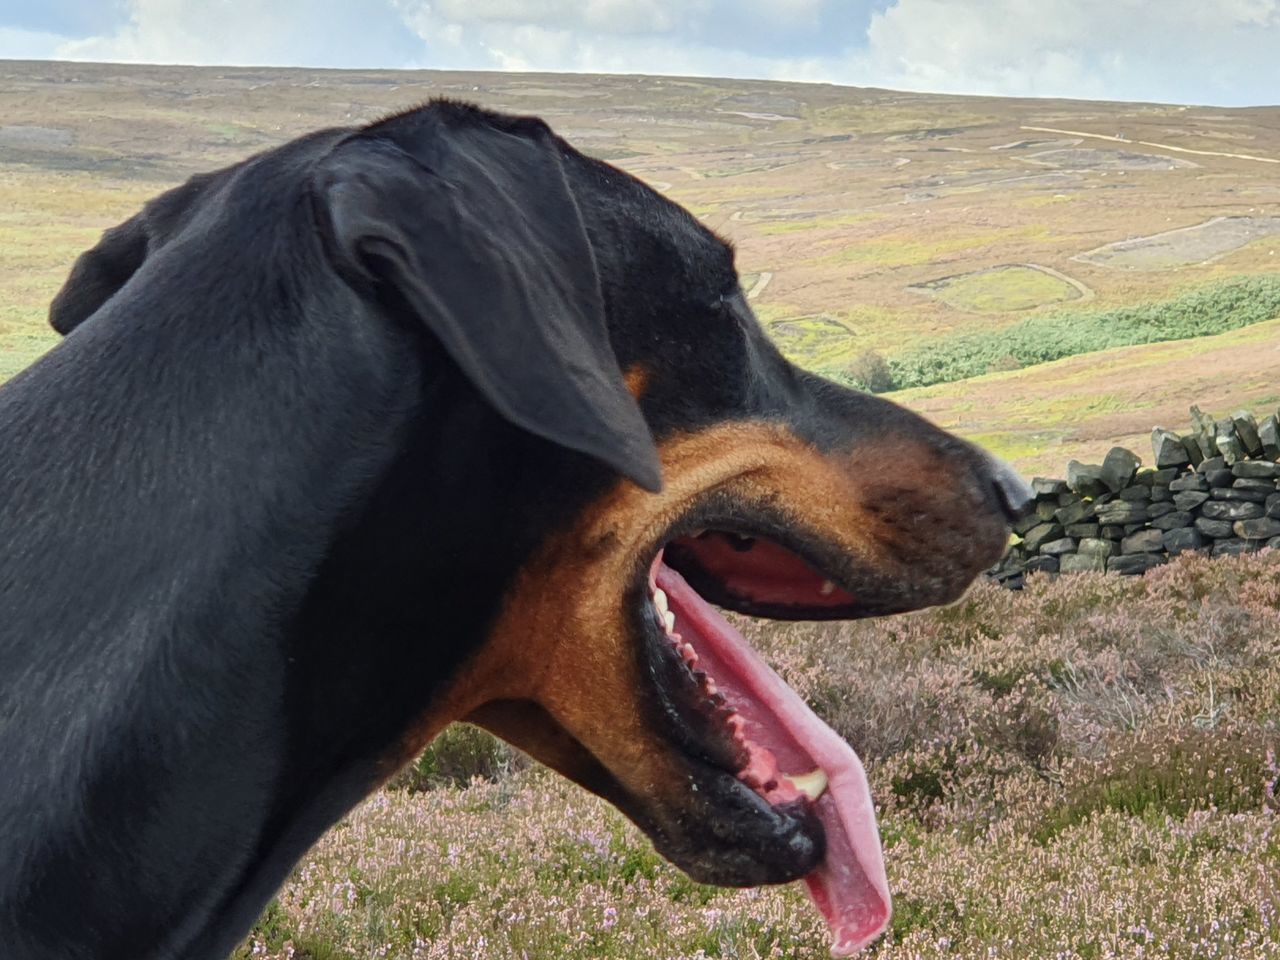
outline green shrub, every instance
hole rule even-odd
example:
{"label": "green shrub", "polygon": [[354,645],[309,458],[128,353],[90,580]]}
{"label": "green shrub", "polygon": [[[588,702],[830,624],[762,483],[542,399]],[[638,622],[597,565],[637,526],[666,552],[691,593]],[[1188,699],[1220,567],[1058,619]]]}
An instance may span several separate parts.
{"label": "green shrub", "polygon": [[836,371],[838,378],[859,389],[873,393],[882,393],[895,388],[894,378],[888,363],[882,355],[873,350],[865,350],[848,363],[842,370]]}
{"label": "green shrub", "polygon": [[1065,799],[1048,812],[1035,837],[1042,842],[1104,810],[1138,817],[1153,813],[1181,819],[1192,811],[1213,809],[1226,813],[1256,812],[1263,808],[1269,778],[1267,737],[1256,728],[1162,728],[1156,725],[1120,741],[1102,760],[1069,762],[1063,771]]}
{"label": "green shrub", "polygon": [[416,792],[443,786],[465,786],[475,777],[490,780],[498,780],[516,770],[526,768],[530,761],[523,754],[481,729],[469,724],[458,723],[447,727],[418,758],[397,774],[388,785],[392,788]]}
{"label": "green shrub", "polygon": [[1253,275],[1202,286],[1165,302],[1106,310],[1059,312],[1035,316],[998,331],[952,335],[888,360],[890,378],[897,388],[924,386],[969,378],[995,370],[1009,370],[1110,348],[1213,335],[1280,317],[1280,277]]}

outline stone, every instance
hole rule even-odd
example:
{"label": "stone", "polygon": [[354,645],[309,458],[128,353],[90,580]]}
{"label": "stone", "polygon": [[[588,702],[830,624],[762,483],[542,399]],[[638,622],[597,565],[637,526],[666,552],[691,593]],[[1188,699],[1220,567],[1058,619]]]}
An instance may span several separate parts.
{"label": "stone", "polygon": [[1033,493],[1037,496],[1056,496],[1068,490],[1065,480],[1039,477],[1033,478],[1031,485]]}
{"label": "stone", "polygon": [[[1240,478],[1234,481],[1231,486],[1236,489],[1258,491],[1268,495],[1277,492],[1276,480],[1270,479]],[[1251,461],[1245,461],[1246,464]]]}
{"label": "stone", "polygon": [[1083,496],[1095,496],[1105,490],[1106,486],[1102,481],[1102,465],[1083,464],[1075,459],[1068,462],[1066,482],[1071,490]]}
{"label": "stone", "polygon": [[1019,519],[1012,524],[1012,531],[1019,536],[1025,536],[1029,531],[1042,522],[1039,517],[1033,512]]}
{"label": "stone", "polygon": [[1131,484],[1141,461],[1137,455],[1123,447],[1115,446],[1109,451],[1103,461],[1101,472],[1101,480],[1113,493],[1117,493]]}
{"label": "stone", "polygon": [[1193,528],[1180,528],[1164,532],[1164,549],[1171,555],[1176,555],[1182,552],[1199,549],[1204,545],[1204,537],[1199,531]]}
{"label": "stone", "polygon": [[1042,500],[1035,503],[1034,514],[1043,522],[1052,521],[1058,508],[1055,500]]}
{"label": "stone", "polygon": [[1153,486],[1151,489],[1151,499],[1152,503],[1157,503],[1168,502],[1172,500],[1172,493],[1168,486]]}
{"label": "stone", "polygon": [[1124,554],[1158,552],[1163,551],[1163,531],[1155,529],[1144,529],[1124,538],[1121,545],[1121,551]]}
{"label": "stone", "polygon": [[1059,572],[1059,561],[1057,556],[1036,556],[1027,561],[1024,569],[1025,573],[1039,572],[1051,574]]}
{"label": "stone", "polygon": [[1067,506],[1081,502],[1082,498],[1073,492],[1067,491],[1058,495],[1057,500],[1059,507]]}
{"label": "stone", "polygon": [[1269,496],[1265,502],[1264,508],[1265,516],[1275,518],[1280,518],[1280,493]]}
{"label": "stone", "polygon": [[1201,516],[1195,520],[1194,528],[1205,536],[1213,538],[1223,538],[1232,537],[1234,533],[1232,521],[1209,519]]}
{"label": "stone", "polygon": [[1166,531],[1178,528],[1189,527],[1194,523],[1194,517],[1190,512],[1176,511],[1150,521],[1150,526],[1155,529]]}
{"label": "stone", "polygon": [[1236,521],[1233,525],[1233,531],[1237,537],[1249,540],[1262,540],[1280,536],[1280,520],[1264,517],[1264,518]]}
{"label": "stone", "polygon": [[1258,429],[1260,441],[1263,449],[1263,456],[1271,460],[1280,459],[1280,419],[1274,414],[1265,418],[1260,424]]}
{"label": "stone", "polygon": [[1223,468],[1206,472],[1205,477],[1209,484],[1211,489],[1216,488],[1229,487],[1234,480],[1234,476],[1229,469]]}
{"label": "stone", "polygon": [[1067,553],[1075,552],[1076,548],[1077,542],[1074,538],[1064,537],[1063,538],[1042,544],[1039,551],[1041,556],[1055,556]]}
{"label": "stone", "polygon": [[1201,475],[1195,474],[1188,474],[1187,476],[1178,478],[1169,484],[1169,489],[1174,492],[1203,491],[1207,491],[1209,487],[1207,480]]}
{"label": "stone", "polygon": [[1280,550],[1280,537],[1276,537],[1267,541],[1266,546],[1267,549]]}
{"label": "stone", "polygon": [[1224,458],[1220,456],[1211,456],[1202,461],[1197,468],[1198,473],[1206,474],[1213,470],[1225,469],[1226,465]]}
{"label": "stone", "polygon": [[1099,555],[1067,554],[1059,558],[1060,572],[1065,573],[1077,573],[1096,572],[1101,573],[1106,570],[1107,557]]}
{"label": "stone", "polygon": [[1214,543],[1212,552],[1214,556],[1235,556],[1257,552],[1261,548],[1261,544],[1256,541],[1237,539],[1221,539]]}
{"label": "stone", "polygon": [[1216,421],[1215,443],[1226,464],[1229,466],[1245,458],[1246,453],[1244,445],[1236,433],[1234,420],[1226,419]]}
{"label": "stone", "polygon": [[1061,538],[1064,532],[1062,526],[1056,523],[1042,523],[1028,532],[1023,541],[1024,548],[1030,552],[1038,551],[1042,544]]}
{"label": "stone", "polygon": [[1151,498],[1151,488],[1140,484],[1134,484],[1119,491],[1117,495],[1118,499],[1130,502],[1139,503],[1147,503]]}
{"label": "stone", "polygon": [[1162,555],[1153,553],[1139,553],[1130,555],[1110,557],[1107,561],[1107,571],[1123,574],[1140,574],[1166,562],[1166,558]]}
{"label": "stone", "polygon": [[1150,485],[1157,487],[1167,487],[1173,480],[1182,475],[1184,471],[1181,467],[1171,467],[1150,471],[1147,475],[1150,481]]}
{"label": "stone", "polygon": [[1148,519],[1153,521],[1177,510],[1176,506],[1170,502],[1159,502],[1147,505]]}
{"label": "stone", "polygon": [[1252,456],[1258,456],[1262,454],[1262,447],[1258,431],[1257,421],[1249,411],[1240,410],[1231,414],[1236,433],[1248,454]]}
{"label": "stone", "polygon": [[1064,525],[1066,535],[1077,539],[1084,538],[1098,538],[1100,531],[1100,524],[1093,522],[1082,522]]}
{"label": "stone", "polygon": [[1176,508],[1183,511],[1193,510],[1211,498],[1208,492],[1193,490],[1186,490],[1174,494],[1173,498],[1173,502]]}
{"label": "stone", "polygon": [[1147,524],[1145,521],[1136,523],[1124,525],[1122,529],[1123,531],[1123,536],[1127,537],[1146,528]]}
{"label": "stone", "polygon": [[1205,455],[1195,436],[1188,435],[1181,438],[1182,445],[1188,456],[1190,464],[1195,467],[1205,459]]}
{"label": "stone", "polygon": [[1117,541],[1124,535],[1124,527],[1119,525],[1109,524],[1101,526],[1099,534],[1101,538]]}
{"label": "stone", "polygon": [[1265,511],[1263,505],[1255,502],[1236,502],[1217,500],[1211,500],[1202,505],[1201,514],[1203,518],[1215,520],[1234,521],[1260,518],[1264,516]]}
{"label": "stone", "polygon": [[1092,505],[1083,501],[1076,502],[1059,508],[1053,516],[1056,521],[1064,525],[1069,525],[1077,523],[1092,515],[1094,509]]}
{"label": "stone", "polygon": [[1211,497],[1216,501],[1264,503],[1268,496],[1267,492],[1230,487],[1215,487],[1211,489]]}
{"label": "stone", "polygon": [[1148,515],[1145,505],[1120,500],[1116,500],[1095,508],[1095,514],[1101,523],[1110,525],[1138,523],[1145,522]]}
{"label": "stone", "polygon": [[1280,477],[1280,464],[1266,460],[1245,460],[1235,464],[1232,468],[1233,477],[1245,479],[1269,479],[1274,480]]}
{"label": "stone", "polygon": [[1152,431],[1152,443],[1154,462],[1157,468],[1176,467],[1190,463],[1190,458],[1178,435],[1172,431],[1157,427]]}
{"label": "stone", "polygon": [[1079,541],[1078,553],[1083,556],[1109,557],[1119,552],[1119,548],[1115,542],[1109,540],[1094,538],[1084,538]]}
{"label": "stone", "polygon": [[1205,458],[1214,458],[1219,454],[1215,441],[1215,422],[1213,418],[1203,414],[1197,406],[1193,405],[1190,409],[1193,425],[1193,434]]}

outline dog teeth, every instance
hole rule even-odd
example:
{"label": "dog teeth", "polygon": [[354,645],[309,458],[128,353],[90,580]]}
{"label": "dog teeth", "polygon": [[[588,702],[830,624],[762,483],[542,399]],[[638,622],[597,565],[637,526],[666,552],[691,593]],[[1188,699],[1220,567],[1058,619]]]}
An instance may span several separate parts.
{"label": "dog teeth", "polygon": [[675,620],[675,614],[669,610],[661,611],[661,613],[666,632],[670,634],[674,632]]}
{"label": "dog teeth", "polygon": [[787,776],[786,778],[798,791],[806,796],[811,801],[817,801],[826,790],[828,783],[828,777],[824,770],[819,768],[802,775]]}
{"label": "dog teeth", "polygon": [[660,588],[655,588],[653,595],[653,602],[655,606],[662,614],[666,614],[669,609],[668,599],[665,591]]}
{"label": "dog teeth", "polygon": [[819,591],[822,596],[830,596],[835,591],[836,587],[835,583],[830,580],[825,580],[822,584]]}

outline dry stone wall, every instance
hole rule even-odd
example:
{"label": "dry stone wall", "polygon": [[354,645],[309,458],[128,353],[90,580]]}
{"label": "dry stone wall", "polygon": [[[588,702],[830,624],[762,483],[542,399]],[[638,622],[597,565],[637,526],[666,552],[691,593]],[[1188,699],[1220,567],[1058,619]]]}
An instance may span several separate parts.
{"label": "dry stone wall", "polygon": [[1138,574],[1167,561],[1168,557],[1191,549],[1222,556],[1280,547],[1280,430],[1277,413],[1259,420],[1246,410],[1218,419],[1191,407],[1192,429],[1183,435],[1158,426],[1152,433],[1152,466],[1144,466],[1138,455],[1122,447],[1113,447],[1101,464],[1068,463],[1065,479],[1037,478],[1031,483],[1036,496],[1034,512],[1014,526],[1015,544],[988,576],[1016,588],[1028,572],[1066,573],[1087,571]]}

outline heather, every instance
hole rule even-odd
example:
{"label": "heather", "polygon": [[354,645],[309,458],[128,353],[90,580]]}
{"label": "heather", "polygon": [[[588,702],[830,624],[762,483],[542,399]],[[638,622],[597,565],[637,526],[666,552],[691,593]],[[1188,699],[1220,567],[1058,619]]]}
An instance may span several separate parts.
{"label": "heather", "polygon": [[[1139,578],[1083,574],[1051,581],[1035,574],[1018,594],[984,583],[951,608],[873,622],[825,625],[743,622],[743,631],[820,713],[860,750],[873,781],[896,901],[893,929],[869,957],[1256,958],[1280,956],[1280,805],[1275,796],[1280,715],[1280,552],[1233,558],[1182,557]],[[453,727],[415,766],[341,822],[301,864],[236,958],[740,958],[825,958],[825,930],[795,888],[732,892],[696,885],[658,858],[638,832],[609,807],[530,763],[476,730]]]}

